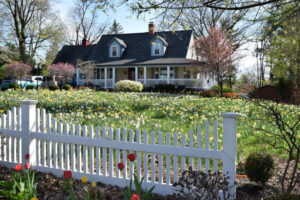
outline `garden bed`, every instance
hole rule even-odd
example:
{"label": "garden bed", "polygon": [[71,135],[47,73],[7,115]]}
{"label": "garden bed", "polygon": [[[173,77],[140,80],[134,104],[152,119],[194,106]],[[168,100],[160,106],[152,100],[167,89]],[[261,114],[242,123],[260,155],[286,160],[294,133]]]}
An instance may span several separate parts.
{"label": "garden bed", "polygon": [[[236,180],[237,190],[237,199],[268,199],[277,192],[280,187],[278,183],[278,178],[284,167],[283,162],[275,158],[276,167],[275,174],[267,184],[264,188],[255,183],[251,182],[246,178],[238,179]],[[69,194],[68,192],[64,192],[62,188],[64,181],[63,177],[58,178],[51,174],[47,173],[43,173],[37,172],[38,181],[37,188],[39,200],[56,200],[68,198]],[[108,185],[104,185],[101,180],[97,183],[96,187],[100,192],[102,199],[111,200],[120,200],[124,199],[121,188],[114,186]],[[77,197],[83,197],[88,187],[92,187],[90,183],[84,184],[79,180],[76,180],[74,188]],[[12,176],[15,170],[0,166],[0,180],[12,180]],[[153,195],[153,200],[180,200],[174,196],[169,196],[165,197],[158,195]],[[294,192],[300,192],[300,183],[295,186]]]}

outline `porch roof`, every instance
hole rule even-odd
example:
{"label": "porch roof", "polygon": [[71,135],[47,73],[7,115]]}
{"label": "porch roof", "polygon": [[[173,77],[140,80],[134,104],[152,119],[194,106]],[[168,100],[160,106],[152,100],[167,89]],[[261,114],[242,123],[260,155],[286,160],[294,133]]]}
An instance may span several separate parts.
{"label": "porch roof", "polygon": [[156,58],[158,59],[144,60],[130,59],[114,60],[107,62],[99,63],[96,65],[101,66],[136,66],[155,65],[190,65],[194,63],[196,61],[184,58]]}

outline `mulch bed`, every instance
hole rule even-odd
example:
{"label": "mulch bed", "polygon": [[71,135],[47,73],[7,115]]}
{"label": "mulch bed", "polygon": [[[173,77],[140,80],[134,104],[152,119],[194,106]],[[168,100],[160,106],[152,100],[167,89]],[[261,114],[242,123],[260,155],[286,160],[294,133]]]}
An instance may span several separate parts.
{"label": "mulch bed", "polygon": [[[283,171],[284,163],[276,159],[276,173],[264,188],[250,181],[246,178],[237,179],[237,199],[253,200],[256,199],[268,199],[277,192],[280,188],[278,182],[279,174]],[[63,192],[63,178],[58,178],[51,174],[47,173],[42,173],[38,172],[36,174],[39,178],[37,187],[39,200],[54,200],[69,199],[68,192]],[[97,182],[97,189],[100,190],[101,199],[106,200],[120,200],[124,199],[122,193],[122,189],[118,187],[109,185],[105,185],[101,182]],[[77,197],[81,197],[83,199],[86,190],[91,184],[82,184],[80,180],[76,180],[74,188]],[[0,166],[0,180],[12,180],[12,176],[15,171],[2,166]],[[153,195],[155,200],[175,200],[179,199],[173,196],[169,196],[165,197],[157,195]],[[300,191],[300,182],[296,186],[295,191]],[[0,198],[2,200],[6,198]]]}

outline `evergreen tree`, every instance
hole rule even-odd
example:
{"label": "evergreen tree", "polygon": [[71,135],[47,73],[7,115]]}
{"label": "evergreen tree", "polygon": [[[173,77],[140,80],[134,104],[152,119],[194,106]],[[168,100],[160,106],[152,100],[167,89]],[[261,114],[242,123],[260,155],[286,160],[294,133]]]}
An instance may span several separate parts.
{"label": "evergreen tree", "polygon": [[118,23],[115,19],[112,25],[109,30],[108,34],[118,34],[123,33],[123,27],[119,24],[121,23]]}

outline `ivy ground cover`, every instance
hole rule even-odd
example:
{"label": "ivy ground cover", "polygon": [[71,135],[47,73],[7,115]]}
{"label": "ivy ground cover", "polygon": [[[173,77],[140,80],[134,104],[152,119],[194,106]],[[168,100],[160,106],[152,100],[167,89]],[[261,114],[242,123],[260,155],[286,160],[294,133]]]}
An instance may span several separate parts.
{"label": "ivy ground cover", "polygon": [[[44,108],[61,122],[66,122],[76,124],[124,128],[136,130],[176,133],[184,133],[188,136],[189,130],[195,130],[198,125],[204,125],[206,120],[212,121],[217,120],[221,125],[222,121],[221,112],[238,112],[240,115],[237,121],[238,159],[244,159],[251,152],[267,152],[283,156],[280,150],[274,150],[269,147],[267,140],[273,138],[269,134],[259,130],[261,128],[276,132],[277,130],[268,126],[268,116],[264,115],[263,110],[251,102],[241,99],[215,98],[205,98],[195,95],[177,95],[153,93],[122,93],[100,92],[88,90],[54,91],[44,90],[18,91],[8,90],[10,91],[0,92],[0,113],[4,113],[14,106],[19,106],[19,100],[26,99],[33,99],[39,101],[37,108]],[[278,105],[284,114],[286,106],[291,107],[295,111],[291,113],[286,113],[288,122],[294,120],[294,115],[300,111],[299,107],[288,105]],[[222,144],[222,132],[220,128],[219,135],[220,147]],[[211,143],[214,138],[210,137]]]}

